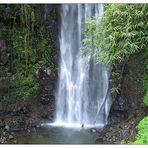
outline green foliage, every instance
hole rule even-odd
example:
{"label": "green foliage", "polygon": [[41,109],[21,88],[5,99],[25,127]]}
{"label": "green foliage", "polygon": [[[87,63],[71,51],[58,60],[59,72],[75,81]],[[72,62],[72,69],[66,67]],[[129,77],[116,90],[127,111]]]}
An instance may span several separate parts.
{"label": "green foliage", "polygon": [[[147,48],[146,44],[148,40],[147,36],[148,32],[148,25],[147,21],[148,15],[148,5],[146,4],[109,4],[105,5],[105,13],[102,19],[100,18],[92,18],[86,21],[86,25],[87,27],[85,31],[85,37],[83,41],[84,42],[83,53],[87,54],[91,54],[89,49],[94,49],[98,48],[99,49],[96,54],[95,52],[94,54],[98,56],[98,62],[101,62],[106,63],[111,65],[121,61],[124,60],[128,60],[128,58],[131,54],[135,52],[147,50]],[[110,91],[117,93],[118,93],[119,89],[119,86],[113,86],[112,90]],[[144,101],[146,104],[147,100],[147,96],[146,94]],[[144,86],[146,87],[148,80],[147,82],[148,79],[145,80],[145,84]],[[112,74],[112,78],[118,78]],[[148,89],[146,88],[145,89],[146,92]]]}
{"label": "green foliage", "polygon": [[51,16],[52,20],[57,20],[58,16],[57,17],[57,12],[55,11],[57,11],[55,6],[53,4],[53,8],[51,12]]}
{"label": "green foliage", "polygon": [[115,86],[111,88],[111,93],[114,94],[119,94],[120,87],[119,86]]}
{"label": "green foliage", "polygon": [[148,105],[148,75],[147,70],[148,70],[146,66],[145,71],[144,80],[144,84],[143,82],[145,96],[144,97],[144,103],[147,107]]}
{"label": "green foliage", "polygon": [[121,140],[120,143],[121,144],[126,144],[126,141],[125,140]]}
{"label": "green foliage", "polygon": [[[12,82],[11,87],[12,85],[11,92],[11,97],[15,97],[13,98],[17,97],[20,100],[25,101],[26,99],[30,99],[28,98],[39,89],[39,83],[35,81],[32,74],[30,74],[26,76],[22,75],[19,73],[16,74],[11,77],[11,84]],[[13,82],[15,81],[16,83]]]}
{"label": "green foliage", "polygon": [[147,53],[148,50],[147,49],[143,51],[142,54],[142,58],[144,62],[144,72],[143,87],[144,101],[144,103],[147,107],[148,105],[148,51]]}
{"label": "green foliage", "polygon": [[120,78],[120,73],[116,72],[112,72],[112,77],[114,78],[118,77],[116,78]]}
{"label": "green foliage", "polygon": [[117,85],[116,85],[111,81],[115,81],[113,80],[117,81],[121,81],[121,76],[119,72],[112,72],[111,74],[111,78],[113,78],[109,81],[112,83],[111,93],[114,95],[119,94],[120,88],[121,88],[120,83]]}
{"label": "green foliage", "polygon": [[54,78],[55,75],[56,67],[53,61],[52,62],[53,50],[53,44],[52,35],[50,31],[44,26],[39,26],[38,33],[38,40],[35,41],[37,42],[35,42],[37,46],[38,50],[37,55],[38,59],[40,59],[41,66],[42,65],[50,68],[52,72],[51,74]]}
{"label": "green foliage", "polygon": [[4,12],[0,14],[0,18],[4,18],[4,14],[9,10],[9,14],[6,19],[7,24],[2,24],[0,30],[0,37],[5,38],[8,44],[11,58],[11,71],[6,69],[4,70],[7,74],[11,75],[11,99],[18,99],[24,101],[30,98],[34,93],[40,89],[39,81],[38,83],[35,79],[34,75],[38,68],[43,66],[44,67],[49,67],[51,70],[51,74],[54,78],[55,69],[55,65],[53,61],[52,60],[53,48],[53,44],[52,35],[49,29],[46,25],[37,24],[37,15],[36,6],[34,5],[23,4],[21,5],[14,5],[12,8],[12,5],[0,5],[0,12]]}
{"label": "green foliage", "polygon": [[[87,21],[86,23],[87,27],[85,31],[85,39],[83,40],[84,44],[83,50],[87,52],[89,48],[98,48],[100,49],[98,53],[98,61],[100,62],[104,62],[109,64],[113,64],[116,61],[121,61],[126,59],[127,58],[133,53],[137,51],[142,50],[146,48],[146,44],[148,41],[148,36],[147,38],[148,30],[148,19],[147,21],[148,15],[148,5],[146,4],[109,4],[106,6],[106,10],[104,16],[101,20],[99,19],[101,18],[93,18]],[[98,24],[97,26],[96,19],[100,20],[102,22],[99,25]]]}
{"label": "green foliage", "polygon": [[146,95],[144,97],[144,103],[147,107],[148,105],[148,91],[147,89]]}
{"label": "green foliage", "polygon": [[137,127],[138,129],[138,133],[136,137],[136,141],[133,143],[138,144],[148,144],[148,116],[146,117],[142,120],[140,122]]}

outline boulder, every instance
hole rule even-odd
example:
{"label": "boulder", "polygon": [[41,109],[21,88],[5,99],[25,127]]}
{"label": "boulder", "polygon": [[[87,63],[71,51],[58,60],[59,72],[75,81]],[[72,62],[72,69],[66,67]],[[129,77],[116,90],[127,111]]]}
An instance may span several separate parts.
{"label": "boulder", "polygon": [[102,144],[103,144],[103,137],[98,137],[95,141],[95,143]]}
{"label": "boulder", "polygon": [[9,125],[5,125],[5,128],[8,132],[10,130],[10,126]]}
{"label": "boulder", "polygon": [[96,133],[98,131],[94,128],[92,128],[91,131],[92,133]]}
{"label": "boulder", "polygon": [[45,94],[42,96],[41,95],[40,103],[43,105],[45,105],[53,101],[55,98],[51,93],[51,95]]}
{"label": "boulder", "polygon": [[35,73],[36,78],[40,80],[44,80],[49,79],[49,78],[51,74],[51,70],[49,68],[45,67],[41,67],[38,69],[37,70]]}
{"label": "boulder", "polygon": [[44,70],[44,71],[49,77],[51,74],[51,70],[49,68],[45,67]]}
{"label": "boulder", "polygon": [[11,140],[15,138],[11,135],[9,135],[9,140]]}

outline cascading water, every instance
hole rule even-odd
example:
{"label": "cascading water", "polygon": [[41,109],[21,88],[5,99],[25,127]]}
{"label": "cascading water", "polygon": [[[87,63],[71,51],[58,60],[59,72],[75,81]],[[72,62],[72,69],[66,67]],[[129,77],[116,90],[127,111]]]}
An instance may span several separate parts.
{"label": "cascading water", "polygon": [[111,103],[108,88],[108,79],[109,75],[107,69],[105,65],[96,64],[95,56],[92,55],[94,51],[90,49],[92,54],[87,56],[82,54],[80,48],[82,47],[83,31],[85,26],[84,24],[85,20],[93,16],[102,16],[103,12],[103,4],[65,4],[61,6],[61,20],[62,20],[61,24],[60,43],[60,66],[59,83],[57,91],[57,107],[55,123],[59,125],[80,125],[85,124],[83,125],[97,126],[101,126],[107,123],[107,119]]}

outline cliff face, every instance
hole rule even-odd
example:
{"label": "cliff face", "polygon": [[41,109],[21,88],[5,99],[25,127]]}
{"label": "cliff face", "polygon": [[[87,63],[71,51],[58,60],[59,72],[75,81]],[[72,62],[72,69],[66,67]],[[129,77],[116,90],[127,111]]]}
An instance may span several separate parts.
{"label": "cliff face", "polygon": [[111,79],[111,86],[117,86],[120,84],[121,86],[119,91],[118,94],[113,94],[112,97],[112,101],[113,100],[109,116],[109,122],[106,126],[99,134],[97,140],[96,138],[96,143],[102,143],[100,140],[104,143],[107,144],[127,144],[127,143],[135,141],[135,138],[137,134],[137,128],[136,128],[139,123],[144,117],[148,115],[148,111],[146,107],[144,106],[143,101],[144,94],[143,87],[144,74],[145,58],[143,58],[143,52],[139,52],[134,54],[130,56],[129,60],[126,62],[119,63],[114,66],[112,73],[117,72],[121,74],[121,77],[114,78],[113,76],[109,79]]}
{"label": "cliff face", "polygon": [[4,96],[8,96],[9,90],[9,85],[10,87],[9,82],[9,77],[5,74],[6,72],[6,68],[9,68],[10,60],[9,54],[7,50],[7,46],[5,40],[1,39],[0,40],[0,99]]}
{"label": "cliff face", "polygon": [[[0,12],[1,12],[0,16],[1,20],[0,27],[1,27],[0,34],[0,90],[1,97],[3,95],[2,100],[10,100],[11,98],[16,99],[17,95],[15,93],[16,88],[22,86],[24,82],[22,80],[27,81],[31,83],[30,78],[31,78],[33,83],[37,84],[38,91],[36,94],[35,89],[31,92],[35,95],[31,96],[39,99],[42,103],[48,102],[48,98],[54,98],[55,85],[57,78],[57,71],[59,55],[59,44],[58,40],[59,24],[59,5],[50,5],[46,4],[44,5],[0,5]],[[28,70],[27,74],[23,74],[26,70],[24,69],[25,65]],[[19,82],[18,76],[24,78]],[[14,86],[14,82],[15,78],[17,86]],[[8,83],[9,79],[14,80]],[[37,68],[30,68],[35,66]],[[27,18],[24,17],[25,14]],[[13,95],[10,93],[13,92]],[[27,14],[26,9],[28,12]]]}
{"label": "cliff face", "polygon": [[[57,80],[59,52],[58,33],[59,26],[58,13],[59,5],[31,5],[24,7],[21,5],[0,5],[0,14],[1,21],[0,24],[0,143],[16,143],[15,138],[9,139],[9,135],[15,135],[15,132],[20,131],[28,130],[29,131],[34,128],[39,127],[40,124],[48,120],[48,122],[53,120],[53,114],[55,110],[55,89]],[[35,16],[35,23],[32,22],[32,25],[25,27],[24,26],[20,19],[20,6],[22,9],[29,9]],[[27,98],[24,101],[19,95],[21,94]],[[26,55],[25,52],[28,54],[27,58],[27,65],[24,59]],[[26,24],[31,22],[30,18],[27,19]],[[26,35],[28,37],[27,44],[25,44]],[[37,83],[37,90],[33,88]],[[32,88],[32,92],[26,97],[29,92]],[[22,17],[24,18],[22,13]],[[27,53],[27,49],[29,49]]]}
{"label": "cliff face", "polygon": [[[116,84],[119,83],[120,83],[121,87],[119,88],[121,88],[118,94],[114,95],[113,96],[113,101],[110,113],[110,122],[118,122],[122,121],[130,116],[136,115],[138,111],[142,109],[144,107],[143,102],[143,98],[144,94],[143,89],[144,69],[144,60],[142,57],[141,53],[136,53],[132,55],[131,55],[128,61],[128,62],[120,64],[120,67],[119,64],[116,68],[118,67],[118,71],[120,68],[120,73],[122,73],[121,81],[117,81]],[[117,69],[113,69],[116,71],[117,71]],[[121,72],[121,68],[123,71]]]}
{"label": "cliff face", "polygon": [[[40,98],[40,102],[43,104],[46,104],[52,100],[55,99],[55,95],[56,85],[58,77],[59,52],[59,38],[58,38],[60,23],[59,24],[60,20],[59,21],[60,16],[59,11],[60,5],[54,5],[46,4],[44,5],[37,5],[37,21],[41,26],[46,24],[47,28],[50,30],[51,34],[52,34],[51,39],[54,45],[53,44],[53,48],[52,55],[49,55],[49,60],[52,60],[55,65],[55,67],[54,78],[51,78],[50,75],[46,74],[46,70],[43,68],[42,70],[42,68],[38,70],[38,82],[39,80],[42,88],[40,92],[39,93],[38,98]],[[51,69],[48,70],[51,71]]]}

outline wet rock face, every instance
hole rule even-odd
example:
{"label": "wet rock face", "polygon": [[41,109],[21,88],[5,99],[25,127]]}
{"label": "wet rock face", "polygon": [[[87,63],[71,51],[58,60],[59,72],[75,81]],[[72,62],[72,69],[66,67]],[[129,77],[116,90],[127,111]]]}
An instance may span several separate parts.
{"label": "wet rock face", "polygon": [[[143,88],[142,84],[143,78],[144,62],[141,57],[140,53],[135,53],[130,57],[128,62],[126,64],[124,63],[117,63],[114,67],[113,71],[119,72],[121,76],[122,75],[121,79],[117,78],[110,82],[114,83],[116,85],[121,84],[121,88],[119,94],[113,95],[112,94],[113,99],[111,108],[109,116],[109,120],[108,124],[98,136],[97,140],[96,138],[96,143],[100,143],[102,136],[103,138],[103,142],[101,143],[110,144],[117,144],[122,143],[120,142],[126,143],[129,141],[134,141],[135,139],[136,131],[136,127],[140,120],[147,114],[143,109],[143,99],[142,88]],[[111,86],[113,85],[112,83]]]}
{"label": "wet rock face", "polygon": [[60,17],[60,5],[53,5],[45,4],[44,10],[45,14],[44,13],[45,19],[45,20],[48,26],[49,26],[49,30],[51,28],[53,36],[54,42],[55,42],[55,46],[58,50],[59,48],[59,40],[58,36],[60,28],[60,19],[59,21]]}
{"label": "wet rock face", "polygon": [[128,107],[129,111],[135,110],[141,108],[139,107],[143,107],[143,85],[144,67],[144,61],[141,55],[141,53],[137,53],[133,55],[132,55],[125,68],[123,76],[122,84],[122,88],[121,95],[127,98],[127,103],[126,103]]}
{"label": "wet rock face", "polygon": [[9,86],[9,77],[6,77],[4,71],[2,70],[4,66],[8,66],[9,60],[9,52],[8,54],[7,49],[6,42],[2,39],[0,39],[0,99],[4,97],[3,96],[7,95]]}
{"label": "wet rock face", "polygon": [[59,6],[61,5],[55,4],[56,5],[52,4],[45,4],[43,5],[37,5],[37,23],[40,24],[46,24],[51,31],[52,33],[55,46],[56,49],[59,49],[59,40],[58,36],[60,25],[59,26],[60,22],[60,13],[59,9],[60,11]]}
{"label": "wet rock face", "polygon": [[0,76],[0,91],[1,93],[0,94],[7,91],[9,86],[9,77]]}
{"label": "wet rock face", "polygon": [[0,65],[4,65],[7,64],[9,58],[9,54],[7,52],[7,48],[6,44],[4,40],[0,39]]}
{"label": "wet rock face", "polygon": [[51,75],[51,70],[49,68],[45,67],[40,67],[35,73],[36,78],[40,80],[41,81],[49,79]]}
{"label": "wet rock face", "polygon": [[[37,5],[37,21],[39,24],[43,24],[47,26],[51,33],[53,41],[53,51],[51,57],[47,57],[50,61],[52,56],[52,62],[58,67],[59,56],[60,52],[59,47],[59,36],[60,18],[60,11],[59,6],[61,5],[57,5],[51,4],[53,5],[47,4],[43,5]],[[45,105],[51,102],[55,99],[55,89],[57,81],[58,74],[58,70],[57,69],[55,73],[54,71],[54,79],[52,76],[52,69],[48,68],[50,67],[45,67],[41,66],[35,73],[35,76],[39,83],[40,83],[41,89],[37,97],[38,99],[39,97],[39,102],[43,105]],[[41,65],[39,60],[37,64]]]}
{"label": "wet rock face", "polygon": [[42,89],[41,90],[38,96],[39,100],[39,102],[43,105],[45,105],[55,100],[54,92],[55,90],[55,80],[52,79],[51,74],[51,70],[49,68],[45,67],[41,67],[35,72],[35,76],[37,80],[38,80],[40,84]]}
{"label": "wet rock face", "polygon": [[116,65],[114,65],[113,71],[116,72],[120,73],[121,77],[122,75],[121,79],[116,78],[111,81],[112,83],[109,85],[116,85],[116,86],[120,84],[121,86],[121,88],[119,94],[113,95],[112,96],[113,99],[109,117],[109,123],[121,122],[122,121],[129,117],[131,114],[135,114],[135,111],[138,110],[143,107],[143,94],[142,96],[143,89],[142,91],[143,85],[142,87],[143,78],[144,62],[141,57],[140,53],[135,53],[130,57],[128,62],[126,63],[120,62],[122,63],[116,63]]}
{"label": "wet rock face", "polygon": [[114,123],[123,121],[128,118],[128,114],[129,115],[127,111],[125,111],[115,110],[111,109],[109,119],[109,123]]}

